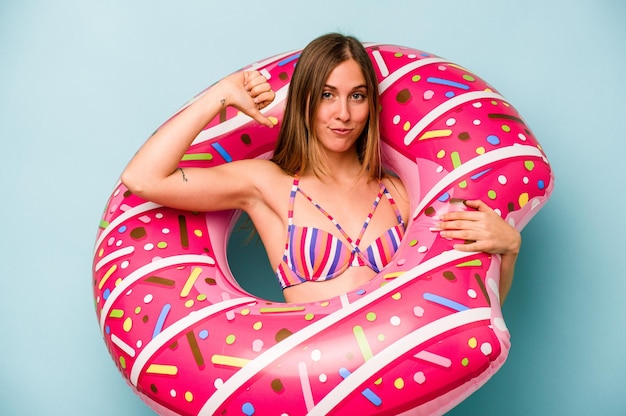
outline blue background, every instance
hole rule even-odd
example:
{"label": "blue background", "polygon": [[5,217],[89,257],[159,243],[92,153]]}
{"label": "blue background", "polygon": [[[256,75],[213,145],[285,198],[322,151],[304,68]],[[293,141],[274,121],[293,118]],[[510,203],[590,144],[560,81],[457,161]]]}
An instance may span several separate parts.
{"label": "blue background", "polygon": [[302,4],[291,0],[241,1],[58,1],[5,0],[0,3],[0,333],[0,415],[152,415],[119,376],[99,334],[92,300],[90,271],[94,239],[104,203],[124,165],[149,134],[187,99],[224,75],[261,58],[304,46],[310,39],[329,31],[344,31],[366,41],[387,42],[419,48],[458,62],[489,81],[517,107],[548,153],[558,180],[552,199],[523,232],[524,241],[513,290],[503,310],[514,341],[508,362],[486,386],[453,411],[452,415],[626,415],[626,275],[624,271],[625,139],[620,123],[626,118],[626,25],[626,2],[621,0],[433,1],[359,1],[317,0]]}

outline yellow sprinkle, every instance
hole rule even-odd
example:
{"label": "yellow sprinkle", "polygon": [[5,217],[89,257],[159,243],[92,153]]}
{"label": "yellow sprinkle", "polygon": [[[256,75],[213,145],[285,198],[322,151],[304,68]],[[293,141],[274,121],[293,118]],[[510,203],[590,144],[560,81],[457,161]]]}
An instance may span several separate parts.
{"label": "yellow sprinkle", "polygon": [[398,379],[394,380],[394,387],[399,390],[403,388],[404,388],[404,380],[401,378],[396,378]]}
{"label": "yellow sprinkle", "polygon": [[446,153],[445,150],[441,150],[437,153],[436,157],[440,159],[444,157],[445,157]]}
{"label": "yellow sprinkle", "polygon": [[187,391],[184,396],[186,401],[188,402],[192,402],[193,400],[193,394],[191,392]]}
{"label": "yellow sprinkle", "polygon": [[385,335],[383,334],[379,334],[377,338],[379,340],[377,341],[383,342],[385,339]]}
{"label": "yellow sprinkle", "polygon": [[396,293],[392,295],[392,299],[396,300],[400,300],[402,295],[401,294],[400,292],[396,292]]}
{"label": "yellow sprinkle", "polygon": [[125,332],[129,332],[131,331],[133,322],[131,318],[129,317],[127,317],[124,321],[123,325],[123,329]]}
{"label": "yellow sprinkle", "polygon": [[250,310],[248,308],[244,308],[240,313],[242,316],[246,316],[250,314]]}
{"label": "yellow sprinkle", "polygon": [[374,382],[375,385],[379,385],[382,384],[383,379],[381,378],[383,377],[380,378],[375,381]]}
{"label": "yellow sprinkle", "polygon": [[218,365],[222,365],[241,368],[245,366],[250,360],[242,358],[224,355],[214,354],[211,358],[211,363]]}
{"label": "yellow sprinkle", "polygon": [[404,131],[409,131],[411,127],[411,125],[409,121],[408,121],[404,123],[403,128]]}
{"label": "yellow sprinkle", "polygon": [[529,197],[528,193],[522,193],[519,197],[519,203],[520,207],[524,207],[528,202],[529,201]]}
{"label": "yellow sprinkle", "polygon": [[198,237],[202,237],[203,235],[202,231],[198,229],[194,230],[194,235]]}
{"label": "yellow sprinkle", "polygon": [[114,286],[115,284],[116,288],[122,281],[121,277],[120,279],[119,277],[115,282]]}
{"label": "yellow sprinkle", "polygon": [[258,321],[253,324],[253,329],[258,330],[260,330],[261,329],[263,325],[262,322]]}
{"label": "yellow sprinkle", "polygon": [[399,272],[394,272],[385,274],[383,278],[386,279],[395,279],[405,273],[401,271],[397,271]]}
{"label": "yellow sprinkle", "polygon": [[269,308],[271,307],[264,308],[260,308],[260,312],[263,313],[275,313],[292,312],[296,312],[305,310],[306,309],[304,307],[296,306],[293,307],[277,307]]}
{"label": "yellow sprinkle", "polygon": [[192,271],[181,291],[180,296],[184,297],[188,296],[195,282],[202,271],[203,270],[199,267],[195,267]]}
{"label": "yellow sprinkle", "polygon": [[104,253],[104,248],[101,248],[98,253],[98,257],[102,257]]}
{"label": "yellow sprinkle", "polygon": [[323,301],[325,302],[321,302],[320,305],[320,306],[325,307],[329,305],[331,303],[328,301]]}
{"label": "yellow sprinkle", "polygon": [[226,344],[231,345],[236,342],[236,336],[233,334],[231,334],[227,336],[225,340]]}
{"label": "yellow sprinkle", "polygon": [[141,307],[137,306],[139,307],[136,307],[134,311],[136,313],[134,314],[139,314],[141,311]]}
{"label": "yellow sprinkle", "polygon": [[477,339],[474,337],[473,337],[468,340],[468,346],[473,349],[476,348],[477,344]]}
{"label": "yellow sprinkle", "polygon": [[193,299],[190,299],[188,300],[184,303],[185,307],[190,308],[195,304],[193,303],[195,303]]}
{"label": "yellow sprinkle", "polygon": [[178,367],[171,365],[151,364],[146,371],[146,373],[153,374],[170,375],[172,376],[177,375],[178,371]]}
{"label": "yellow sprinkle", "polygon": [[418,140],[420,141],[429,139],[434,138],[448,137],[452,135],[452,130],[448,129],[444,129],[440,130],[434,130],[428,131],[421,135]]}
{"label": "yellow sprinkle", "polygon": [[485,152],[486,151],[484,147],[480,146],[481,147],[476,148],[476,153],[480,155],[484,154]]}
{"label": "yellow sprinkle", "polygon": [[117,266],[115,263],[104,275],[100,281],[98,287],[99,290],[101,290],[106,282],[112,274],[116,271],[117,267]]}
{"label": "yellow sprinkle", "polygon": [[460,182],[459,184],[459,188],[462,188],[463,189],[467,187],[467,181],[463,180],[465,181]]}

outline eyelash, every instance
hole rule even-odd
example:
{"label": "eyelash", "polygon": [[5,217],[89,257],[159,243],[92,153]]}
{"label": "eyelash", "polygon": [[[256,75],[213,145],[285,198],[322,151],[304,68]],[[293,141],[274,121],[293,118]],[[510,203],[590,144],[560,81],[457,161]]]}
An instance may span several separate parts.
{"label": "eyelash", "polygon": [[[365,100],[366,99],[366,95],[362,93],[357,92],[352,94],[351,93],[351,98],[355,101],[360,102]],[[333,93],[328,91],[324,91],[323,93],[322,91],[322,99],[331,99],[333,95]]]}

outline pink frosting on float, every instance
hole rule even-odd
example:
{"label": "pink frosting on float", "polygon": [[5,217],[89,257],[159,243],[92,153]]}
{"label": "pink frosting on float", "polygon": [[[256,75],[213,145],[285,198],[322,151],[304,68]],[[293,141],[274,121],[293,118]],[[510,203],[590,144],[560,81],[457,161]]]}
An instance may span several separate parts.
{"label": "pink frosting on float", "polygon": [[[93,280],[96,309],[104,340],[117,367],[138,395],[160,415],[249,415],[404,414],[441,414],[456,405],[486,382],[504,364],[510,343],[498,301],[499,258],[485,254],[455,252],[451,242],[430,231],[437,214],[453,209],[464,209],[460,199],[483,199],[520,230],[549,198],[554,184],[548,161],[532,132],[512,106],[483,80],[461,67],[436,56],[401,46],[369,44],[367,48],[379,77],[382,106],[381,127],[385,164],[399,175],[409,191],[414,214],[394,261],[364,287],[339,297],[308,304],[283,304],[258,298],[242,290],[230,272],[225,252],[236,212],[192,213],[154,205],[131,194],[118,182],[103,214],[94,253]],[[180,166],[210,166],[246,158],[267,157],[273,148],[277,129],[267,129],[229,107],[199,134]],[[280,125],[285,95],[299,52],[289,52],[249,66],[263,71],[278,96],[274,103],[263,111]]]}

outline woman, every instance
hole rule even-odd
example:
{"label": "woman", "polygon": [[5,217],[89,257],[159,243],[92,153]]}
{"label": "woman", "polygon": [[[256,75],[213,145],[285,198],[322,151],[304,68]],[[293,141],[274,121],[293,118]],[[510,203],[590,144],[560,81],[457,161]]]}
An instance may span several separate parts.
{"label": "woman", "polygon": [[[238,72],[221,80],[196,101],[155,133],[132,159],[122,176],[123,183],[135,194],[160,204],[186,210],[203,211],[242,209],[248,213],[264,245],[271,265],[276,271],[286,302],[309,302],[332,297],[352,290],[372,279],[390,260],[409,220],[409,204],[405,188],[397,178],[385,174],[381,165],[378,120],[379,97],[375,73],[366,51],[357,39],[339,34],[328,34],[315,39],[302,52],[290,83],[284,118],[272,160],[242,160],[206,169],[176,169],[179,161],[198,133],[226,106],[233,106],[271,129],[274,124],[259,111],[272,102],[275,96],[267,80],[257,71]],[[475,241],[455,246],[458,250],[487,252],[501,255],[501,297],[503,301],[511,285],[515,263],[521,242],[520,234],[482,201],[466,201],[472,211],[443,214],[434,232],[440,232],[443,237]]]}

